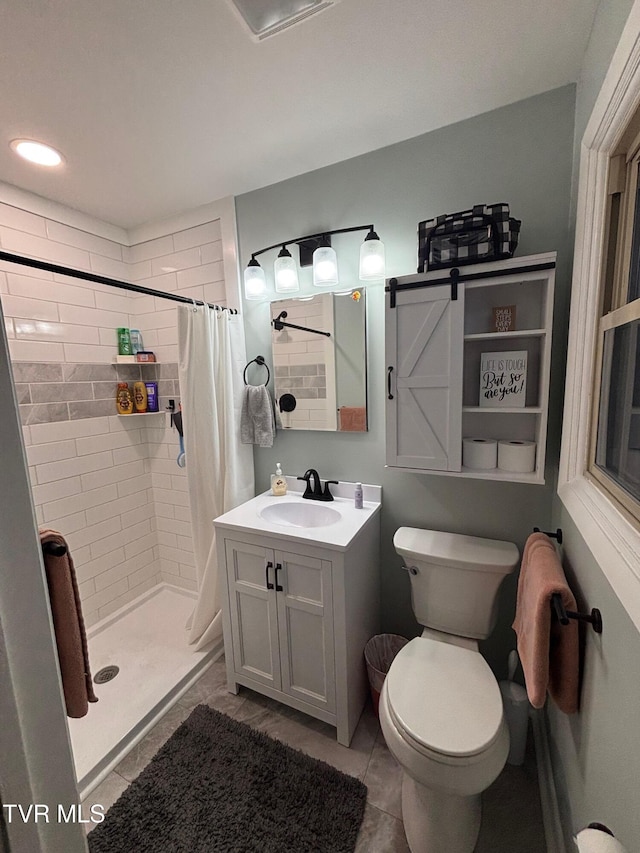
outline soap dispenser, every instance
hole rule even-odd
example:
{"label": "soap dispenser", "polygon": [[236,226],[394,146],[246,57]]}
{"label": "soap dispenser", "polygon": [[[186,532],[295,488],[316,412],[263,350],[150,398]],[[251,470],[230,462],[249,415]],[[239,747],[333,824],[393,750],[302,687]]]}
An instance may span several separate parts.
{"label": "soap dispenser", "polygon": [[287,494],[287,481],[283,474],[280,462],[276,462],[276,473],[271,475],[271,491],[274,496],[282,496]]}

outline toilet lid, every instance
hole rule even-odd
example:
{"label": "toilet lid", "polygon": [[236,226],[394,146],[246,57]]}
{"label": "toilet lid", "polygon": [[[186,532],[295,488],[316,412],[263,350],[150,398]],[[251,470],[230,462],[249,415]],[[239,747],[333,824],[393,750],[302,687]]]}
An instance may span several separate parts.
{"label": "toilet lid", "polygon": [[503,716],[503,707],[499,687],[491,670],[479,652],[421,637],[413,640],[403,647],[394,660],[387,677],[387,691],[389,704],[396,722],[416,745],[441,754],[459,758],[475,755],[488,749],[498,736]]}

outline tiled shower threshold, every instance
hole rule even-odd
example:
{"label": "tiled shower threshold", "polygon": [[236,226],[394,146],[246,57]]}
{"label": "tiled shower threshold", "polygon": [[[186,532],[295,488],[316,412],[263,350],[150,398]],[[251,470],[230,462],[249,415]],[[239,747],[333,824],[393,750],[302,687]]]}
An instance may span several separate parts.
{"label": "tiled shower threshold", "polygon": [[120,671],[113,680],[94,686],[99,702],[90,704],[88,713],[84,718],[68,720],[78,787],[81,799],[86,797],[198,679],[203,673],[222,653],[222,639],[201,652],[188,645],[185,625],[195,603],[195,594],[164,583],[157,586],[88,630],[89,657],[93,676],[104,667],[115,665]]}

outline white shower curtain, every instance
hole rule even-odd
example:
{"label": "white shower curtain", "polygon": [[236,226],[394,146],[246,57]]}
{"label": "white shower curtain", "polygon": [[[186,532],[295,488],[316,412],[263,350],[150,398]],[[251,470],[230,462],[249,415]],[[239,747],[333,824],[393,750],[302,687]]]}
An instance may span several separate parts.
{"label": "white shower curtain", "polygon": [[228,311],[182,305],[178,307],[178,335],[179,369],[188,487],[191,511],[194,549],[198,587],[198,600],[187,626],[189,643],[199,650],[222,634],[217,562],[213,519],[254,496],[254,469],[252,446],[240,444],[240,418],[245,360],[244,332],[240,316]]}

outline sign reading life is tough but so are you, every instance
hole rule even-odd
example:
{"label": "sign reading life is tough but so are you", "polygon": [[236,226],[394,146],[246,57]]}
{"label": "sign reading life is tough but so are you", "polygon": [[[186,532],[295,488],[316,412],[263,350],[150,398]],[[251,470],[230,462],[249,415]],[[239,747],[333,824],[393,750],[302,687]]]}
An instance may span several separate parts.
{"label": "sign reading life is tough but so are you", "polygon": [[479,405],[483,407],[524,407],[526,395],[527,361],[527,350],[523,351],[487,352],[481,354]]}

